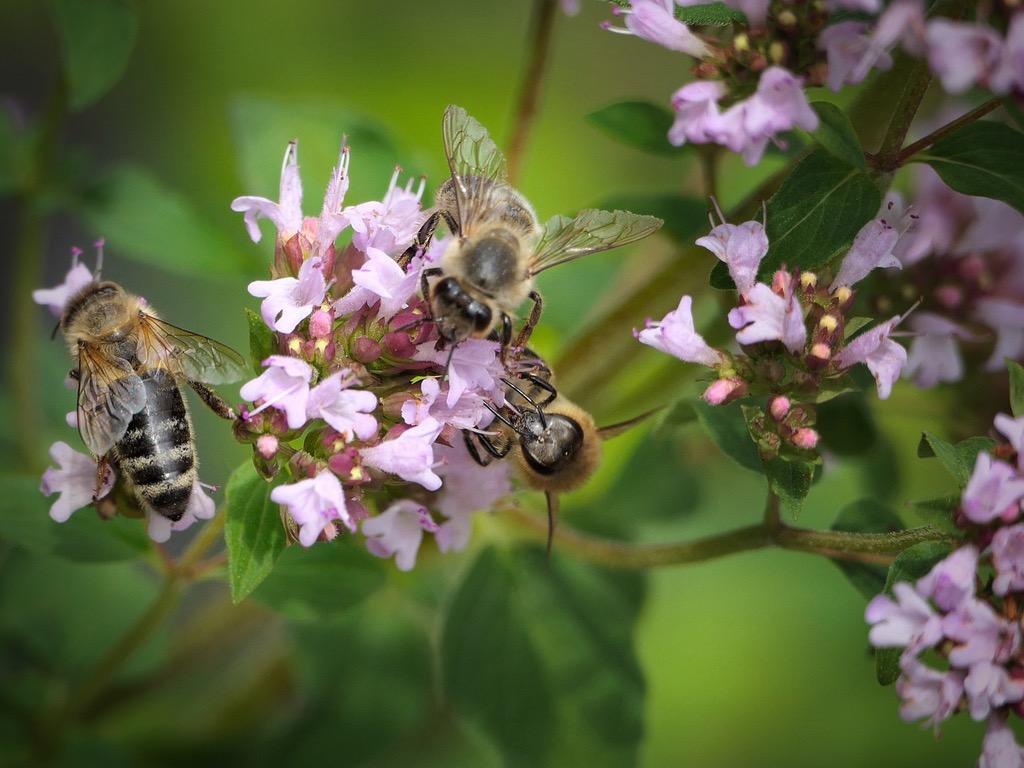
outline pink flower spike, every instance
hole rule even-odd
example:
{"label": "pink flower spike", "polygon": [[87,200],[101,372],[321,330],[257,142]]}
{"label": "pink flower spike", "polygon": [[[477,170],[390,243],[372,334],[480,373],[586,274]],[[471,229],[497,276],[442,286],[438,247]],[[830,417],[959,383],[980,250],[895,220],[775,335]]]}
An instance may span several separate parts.
{"label": "pink flower spike", "polygon": [[943,18],[929,20],[926,27],[926,39],[928,50],[928,61],[933,73],[939,78],[943,88],[949,93],[955,95],[964,93],[976,83],[984,79],[996,66],[1001,56],[1003,43],[998,33],[987,24],[959,22]]}
{"label": "pink flower spike", "polygon": [[105,466],[102,482],[97,489],[98,473],[96,460],[71,448],[68,444],[58,441],[49,448],[50,457],[59,467],[48,467],[42,476],[40,490],[44,495],[61,494],[50,508],[50,517],[57,522],[66,522],[74,512],[91,504],[96,499],[104,498],[110,491],[115,481],[115,474],[109,465]]}
{"label": "pink flower spike", "polygon": [[893,385],[898,379],[907,361],[907,351],[899,344],[890,338],[892,331],[903,318],[898,315],[862,334],[848,344],[832,358],[841,370],[847,370],[859,363],[864,363],[875,378],[879,400],[883,400],[889,397]]}
{"label": "pink flower spike", "polygon": [[298,232],[302,225],[302,215],[301,210],[302,190],[297,159],[297,142],[290,142],[286,150],[282,166],[279,196],[280,200],[276,203],[266,198],[254,196],[241,196],[232,201],[231,210],[244,213],[244,223],[253,242],[259,242],[262,236],[257,222],[259,218],[264,217],[271,220],[280,233]]}
{"label": "pink flower spike", "polygon": [[745,296],[755,284],[759,266],[767,252],[769,244],[764,225],[754,220],[738,225],[726,224],[715,200],[715,206],[722,223],[713,227],[709,235],[696,239],[695,244],[709,250],[721,261],[727,265],[729,272],[741,295]]}
{"label": "pink flower spike", "polygon": [[769,286],[758,282],[749,292],[747,303],[730,311],[728,315],[728,321],[733,328],[739,330],[735,337],[740,344],[748,345],[764,341],[780,340],[792,354],[796,354],[802,351],[806,344],[806,333],[801,306],[790,288],[788,297],[778,296]]}
{"label": "pink flower spike", "polygon": [[498,382],[505,373],[498,355],[499,345],[494,341],[470,338],[455,346],[454,351],[434,349],[432,345],[427,347],[421,346],[414,356],[414,360],[429,360],[443,365],[448,362],[448,389],[446,404],[449,409],[454,409],[465,393],[489,393],[500,389]]}
{"label": "pink flower spike", "polygon": [[404,480],[418,483],[428,490],[435,491],[441,487],[441,478],[433,472],[434,465],[433,444],[445,425],[432,418],[428,418],[419,424],[403,432],[397,437],[360,450],[364,464],[398,476]]}
{"label": "pink flower spike", "polygon": [[1009,592],[1018,592],[1024,590],[1024,524],[999,527],[994,534],[991,545],[992,560],[997,574],[991,587],[996,594],[1004,596]]}
{"label": "pink flower spike", "polygon": [[977,764],[977,768],[1024,768],[1024,748],[1017,744],[1013,730],[1006,723],[1005,715],[998,713],[993,713],[988,717],[982,752]]}
{"label": "pink flower spike", "polygon": [[931,598],[940,609],[948,612],[956,609],[975,594],[975,581],[979,556],[977,548],[969,544],[956,550],[933,567],[930,572],[916,582],[916,592],[927,598]]}
{"label": "pink flower spike", "polygon": [[328,286],[322,270],[323,263],[321,258],[315,257],[304,261],[299,270],[298,278],[286,277],[268,281],[254,281],[249,284],[248,290],[251,295],[265,299],[261,305],[261,315],[268,326],[281,333],[290,333],[324,301]]}
{"label": "pink flower spike", "polygon": [[641,343],[646,344],[686,362],[692,362],[711,367],[717,367],[727,362],[727,358],[723,352],[709,346],[700,334],[696,333],[691,308],[693,298],[685,294],[681,299],[677,309],[669,313],[659,322],[648,320],[646,329],[639,331],[633,329],[633,334]]}
{"label": "pink flower spike", "polygon": [[[863,80],[865,72],[858,77],[858,67],[865,59],[870,47],[867,33],[869,26],[865,23],[857,21],[844,21],[827,26],[820,34],[816,42],[816,47],[821,50],[825,50],[828,64],[827,85],[833,92],[838,92],[844,84],[855,84]],[[888,54],[880,54],[875,57],[881,70],[891,68],[892,61]]]}
{"label": "pink flower spike", "polygon": [[377,397],[370,391],[348,388],[353,382],[344,370],[331,375],[322,381],[310,391],[306,407],[306,416],[310,419],[321,418],[342,435],[346,442],[350,442],[356,437],[365,440],[377,433],[377,420],[371,415],[377,404]]}
{"label": "pink flower spike", "polygon": [[242,398],[253,402],[262,401],[259,407],[250,412],[250,416],[272,406],[286,414],[289,429],[298,429],[306,423],[306,410],[310,391],[309,384],[313,374],[313,367],[302,360],[285,356],[275,355],[263,361],[267,368],[259,377],[241,386],[240,393]]}
{"label": "pink flower spike", "polygon": [[363,521],[361,530],[366,539],[367,550],[378,557],[387,558],[394,556],[396,565],[401,571],[409,571],[414,567],[418,551],[422,541],[424,531],[437,534],[438,526],[433,520],[427,508],[408,499],[403,499],[396,502],[378,515]]}
{"label": "pink flower spike", "polygon": [[377,248],[369,247],[366,251],[367,259],[359,269],[352,271],[354,286],[347,294],[334,303],[334,308],[339,316],[350,314],[365,306],[380,302],[379,314],[381,319],[390,320],[395,314],[408,305],[409,299],[415,294],[419,284],[419,269],[406,273],[393,258]]}
{"label": "pink flower spike", "polygon": [[1020,702],[1024,695],[1024,680],[1013,679],[1004,665],[987,662],[979,662],[971,666],[964,682],[964,692],[968,701],[968,707],[971,717],[976,721],[986,720],[992,711],[1005,705]]}
{"label": "pink flower spike", "polygon": [[436,543],[441,553],[463,551],[468,545],[472,528],[472,514],[480,510],[489,510],[496,501],[512,491],[510,477],[512,466],[508,461],[496,461],[483,468],[471,458],[463,442],[450,447],[438,444],[435,451],[441,462],[437,471],[444,481],[435,506],[447,519],[435,534]]}
{"label": "pink flower spike", "polygon": [[866,607],[864,620],[873,625],[869,633],[869,641],[875,648],[906,647],[911,653],[917,653],[938,643],[942,638],[941,618],[911,584],[904,582],[893,584],[893,591],[896,601],[883,594],[876,596]]}
{"label": "pink flower spike", "polygon": [[671,100],[671,105],[676,114],[676,118],[668,133],[668,141],[675,146],[683,145],[688,141],[694,143],[707,143],[716,141],[714,128],[721,114],[718,103],[727,93],[726,85],[720,81],[701,80],[689,83],[676,91]]}
{"label": "pink flower spike", "polygon": [[1015,507],[1024,494],[1024,478],[1020,477],[1014,468],[985,451],[978,452],[974,469],[962,496],[962,509],[965,516],[974,523],[985,524],[1000,518],[1005,519],[1011,505]]}
{"label": "pink flower spike", "polygon": [[903,673],[896,684],[896,690],[903,703],[900,708],[900,717],[908,722],[924,718],[931,723],[937,734],[939,724],[956,711],[964,692],[964,672],[956,670],[941,672],[932,669],[919,662],[916,658],[904,656],[901,660],[901,666]]}
{"label": "pink flower spike", "polygon": [[322,470],[314,478],[302,480],[294,484],[277,486],[271,492],[271,500],[286,507],[296,524],[300,526],[299,541],[304,547],[311,547],[326,527],[335,521],[341,521],[350,531],[355,531],[355,524],[346,510],[346,501],[341,483],[332,471]]}

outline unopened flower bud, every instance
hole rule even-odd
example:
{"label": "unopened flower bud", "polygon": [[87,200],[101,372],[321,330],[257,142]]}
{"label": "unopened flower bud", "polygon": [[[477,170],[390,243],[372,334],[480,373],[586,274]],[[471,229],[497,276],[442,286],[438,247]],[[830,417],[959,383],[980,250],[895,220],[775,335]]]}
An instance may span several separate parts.
{"label": "unopened flower bud", "polygon": [[742,52],[750,50],[750,40],[746,33],[739,33],[733,39],[733,49],[739,52]]}
{"label": "unopened flower bud", "polygon": [[803,289],[812,289],[816,287],[818,279],[816,273],[810,272],[803,272],[800,276],[800,284]]}
{"label": "unopened flower bud", "polygon": [[746,395],[748,390],[747,384],[744,380],[737,378],[729,378],[727,379],[718,379],[709,386],[702,395],[702,398],[711,405],[719,405],[731,402]]}
{"label": "unopened flower bud", "polygon": [[277,436],[270,434],[263,434],[258,437],[255,443],[256,450],[264,459],[269,460],[273,459],[277,455],[280,445]]}
{"label": "unopened flower bud", "polygon": [[326,339],[332,334],[333,328],[333,316],[331,312],[323,309],[318,309],[311,314],[309,322],[309,333],[312,338],[317,339]]}
{"label": "unopened flower bud", "polygon": [[797,447],[806,450],[813,450],[816,446],[819,439],[819,435],[816,430],[809,428],[802,428],[794,431],[791,438],[792,443]]}
{"label": "unopened flower bud", "polygon": [[818,366],[826,364],[831,358],[832,351],[830,346],[824,343],[814,343],[810,350],[807,361],[809,365],[817,369]]}
{"label": "unopened flower bud", "polygon": [[773,63],[778,64],[785,62],[787,55],[787,50],[785,45],[778,41],[773,41],[769,47],[768,52],[768,57]]}
{"label": "unopened flower bud", "polygon": [[407,333],[401,332],[392,332],[385,335],[381,341],[383,346],[392,357],[403,358],[411,358],[416,351],[416,347]]}
{"label": "unopened flower bud", "polygon": [[819,328],[827,333],[831,333],[835,331],[839,324],[838,318],[831,314],[825,314],[820,319],[818,324]]}
{"label": "unopened flower bud", "polygon": [[366,364],[374,362],[381,357],[382,351],[380,344],[370,337],[358,337],[353,344],[352,352],[353,358],[359,362]]}
{"label": "unopened flower bud", "polygon": [[772,417],[775,421],[780,422],[785,418],[789,411],[791,406],[791,401],[786,396],[777,396],[772,399],[769,405],[769,411]]}

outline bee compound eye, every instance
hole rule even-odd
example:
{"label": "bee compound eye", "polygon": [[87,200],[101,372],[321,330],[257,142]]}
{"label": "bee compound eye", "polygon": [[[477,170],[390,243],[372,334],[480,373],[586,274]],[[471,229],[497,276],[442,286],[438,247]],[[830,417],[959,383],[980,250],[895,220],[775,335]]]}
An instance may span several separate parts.
{"label": "bee compound eye", "polygon": [[479,333],[485,333],[490,330],[492,324],[493,314],[490,308],[486,304],[473,300],[467,308],[467,315],[472,318],[474,329]]}

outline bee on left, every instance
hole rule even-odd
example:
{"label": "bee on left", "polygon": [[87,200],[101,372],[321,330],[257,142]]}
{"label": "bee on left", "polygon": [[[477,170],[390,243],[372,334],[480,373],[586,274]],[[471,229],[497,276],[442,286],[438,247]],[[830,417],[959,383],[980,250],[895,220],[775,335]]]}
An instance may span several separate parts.
{"label": "bee on left", "polygon": [[111,456],[130,481],[142,507],[177,522],[187,510],[197,478],[197,462],[190,417],[180,385],[186,382],[216,414],[228,420],[236,417],[230,405],[206,385],[233,382],[248,375],[242,355],[223,344],[163,322],[144,301],[113,282],[94,280],[69,298],[59,322],[76,368],[70,373],[78,384],[77,407],[78,428],[83,441],[102,467]]}

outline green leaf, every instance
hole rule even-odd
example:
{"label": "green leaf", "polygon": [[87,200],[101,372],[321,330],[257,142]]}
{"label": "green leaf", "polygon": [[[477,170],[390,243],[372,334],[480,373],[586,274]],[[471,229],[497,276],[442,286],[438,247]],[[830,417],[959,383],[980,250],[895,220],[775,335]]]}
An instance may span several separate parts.
{"label": "green leaf", "polygon": [[607,210],[626,210],[640,214],[652,215],[660,218],[665,222],[659,232],[667,235],[679,243],[692,244],[697,235],[707,230],[708,224],[707,214],[708,206],[707,202],[683,195],[672,193],[655,193],[651,194],[620,194],[604,199],[597,207]]}
{"label": "green leaf", "polygon": [[866,171],[867,166],[859,139],[847,115],[834,103],[819,101],[811,104],[819,118],[819,128],[814,132],[814,136],[820,144],[836,158],[850,166]]}
{"label": "green leaf", "polygon": [[961,489],[965,488],[971,476],[979,452],[993,448],[995,443],[992,439],[985,437],[968,438],[954,445],[943,440],[930,432],[923,432],[918,447],[918,456],[922,458],[937,457],[943,465],[952,475]]}
{"label": "green leaf", "polygon": [[66,72],[69,86],[69,106],[75,112],[93,104],[115,85],[126,67],[136,36],[137,21],[133,7],[122,0],[51,0],[50,4],[60,42],[64,68]]}
{"label": "green leaf", "polygon": [[[952,544],[943,542],[922,542],[900,553],[890,567],[883,592],[891,596],[893,585],[900,582],[912,583],[925,575],[940,561],[947,557],[954,548]],[[889,685],[896,681],[900,673],[898,661],[902,650],[898,648],[876,648],[876,676],[880,684]]]}
{"label": "green leaf", "polygon": [[636,765],[641,736],[644,683],[631,640],[641,601],[641,580],[634,574],[601,570],[554,555],[548,568],[542,550],[534,548],[501,554],[492,548],[482,551],[450,601],[441,634],[441,678],[445,697],[457,713],[496,748],[506,766],[553,766],[562,765],[619,766]]}
{"label": "green leaf", "polygon": [[91,507],[77,511],[65,523],[57,523],[49,517],[48,510],[57,497],[47,498],[41,492],[39,479],[24,476],[6,475],[0,477],[0,535],[34,553],[56,555],[65,559],[83,562],[113,562],[132,559],[148,551],[150,544],[143,521],[118,516],[108,521],[101,519]]}
{"label": "green leaf", "polygon": [[300,619],[326,619],[343,614],[375,592],[385,583],[383,561],[373,556],[358,542],[349,537],[342,537],[331,542],[318,543],[309,548],[295,546],[287,547],[274,564],[273,570],[252,593],[253,597],[290,617]]}
{"label": "green leaf", "polygon": [[658,155],[677,156],[689,149],[685,146],[677,147],[670,144],[666,136],[675,119],[673,113],[663,106],[643,101],[622,101],[592,112],[586,116],[586,120],[614,138],[629,146]]}
{"label": "green leaf", "polygon": [[[832,526],[832,530],[856,533],[888,533],[898,531],[904,528],[901,520],[891,508],[872,499],[861,499],[842,508]],[[840,569],[858,592],[868,599],[882,592],[886,583],[888,569],[881,565],[835,559],[831,561]]]}
{"label": "green leaf", "polygon": [[769,276],[784,263],[788,269],[815,270],[831,262],[834,258],[848,250],[860,228],[877,214],[881,203],[880,192],[866,172],[850,166],[822,148],[814,151],[798,163],[776,194],[768,201],[766,227],[770,245],[768,253],[760,265],[759,273],[762,277]]}
{"label": "green leaf", "polygon": [[983,121],[969,124],[941,139],[923,152],[914,156],[910,160],[928,163],[949,187],[964,194],[987,197],[1003,201],[1024,213],[1024,178],[1020,173],[1020,168],[1024,167],[1024,134],[1003,123]]}
{"label": "green leaf", "polygon": [[249,340],[251,364],[255,373],[260,374],[262,370],[262,361],[277,353],[277,340],[274,331],[266,324],[261,316],[250,309],[245,308],[249,332]]}
{"label": "green leaf", "polygon": [[863,455],[874,448],[878,440],[878,434],[871,411],[864,396],[859,393],[850,393],[818,404],[816,428],[824,444],[834,454],[846,457]]}
{"label": "green leaf", "polygon": [[253,258],[236,249],[232,241],[197,213],[185,197],[163,186],[157,179],[141,168],[122,166],[101,183],[81,213],[93,231],[125,255],[166,270],[189,276],[227,275],[232,276],[247,274],[258,267]]}
{"label": "green leaf", "polygon": [[1010,396],[1010,402],[1011,412],[1014,417],[1019,417],[1024,416],[1024,368],[1018,363],[1007,358],[1006,362],[1009,374]]}
{"label": "green leaf", "polygon": [[911,508],[920,518],[924,523],[933,525],[948,533],[960,536],[965,532],[955,525],[953,513],[960,502],[961,496],[958,492],[957,494],[950,494],[926,500],[907,502],[907,506]]}
{"label": "green leaf", "polygon": [[721,2],[712,2],[676,8],[676,18],[689,26],[728,26],[734,23],[746,24],[746,16],[740,11]]}
{"label": "green leaf", "polygon": [[246,462],[233,473],[226,486],[226,515],[225,539],[229,556],[228,570],[233,602],[238,603],[257,587],[269,574],[286,545],[286,538],[280,515],[280,506],[269,499],[273,485],[260,477],[251,463]]}
{"label": "green leaf", "polygon": [[763,462],[763,469],[768,481],[769,488],[782,502],[784,512],[791,518],[797,518],[819,468],[821,464],[807,461],[783,459],[779,456]]}
{"label": "green leaf", "polygon": [[757,447],[751,438],[742,410],[734,405],[714,406],[696,398],[678,403],[680,408],[687,406],[695,413],[700,423],[717,447],[741,466],[759,473],[763,473],[762,462]]}

